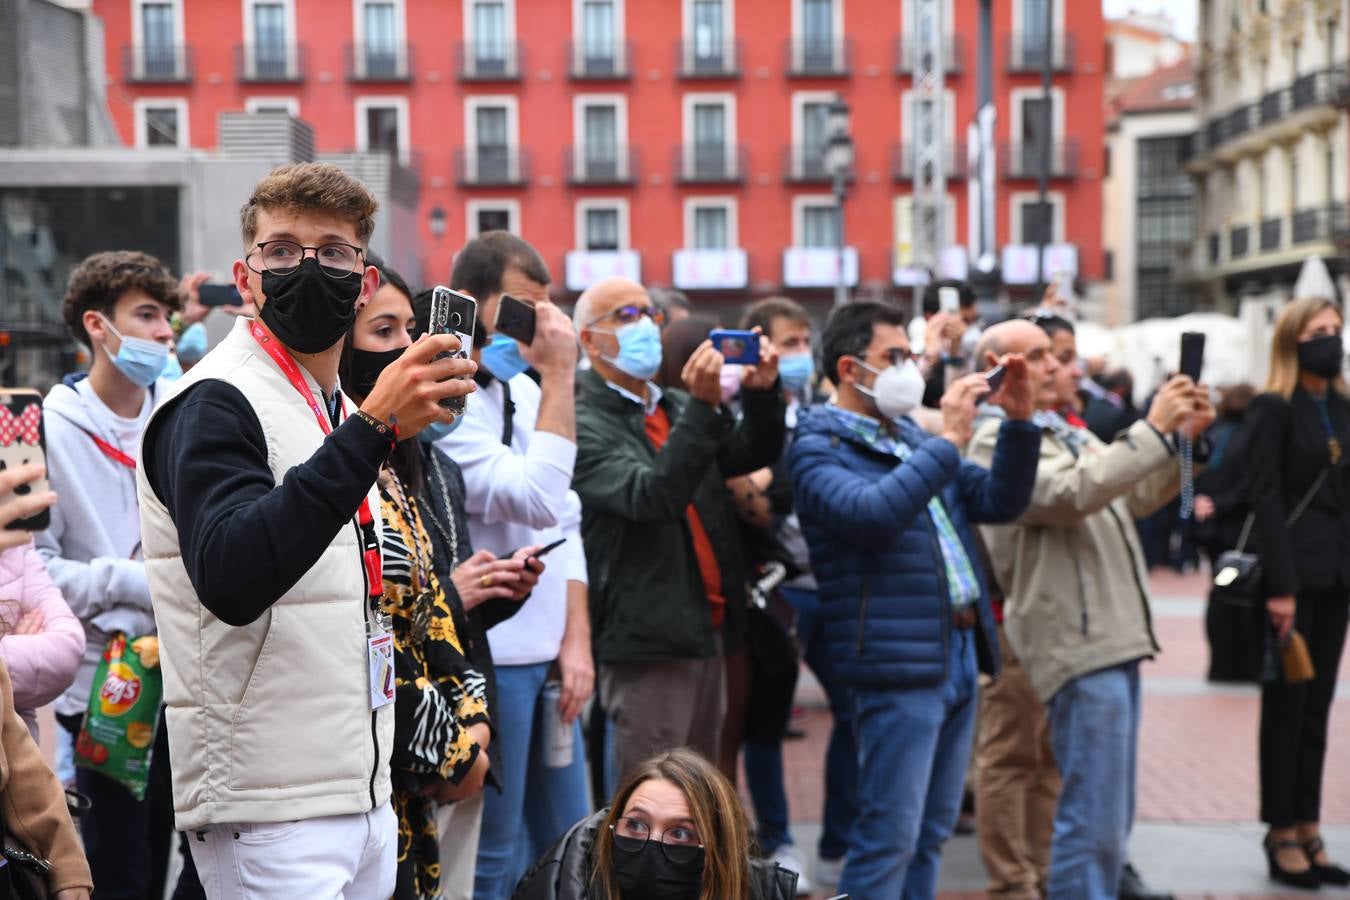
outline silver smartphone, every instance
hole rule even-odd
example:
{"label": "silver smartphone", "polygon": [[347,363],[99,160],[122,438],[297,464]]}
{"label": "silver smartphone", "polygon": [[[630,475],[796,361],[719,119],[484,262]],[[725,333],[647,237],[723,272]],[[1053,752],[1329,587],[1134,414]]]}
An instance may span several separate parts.
{"label": "silver smartphone", "polygon": [[[430,312],[429,333],[438,334],[454,334],[460,339],[460,349],[453,353],[440,354],[436,359],[451,357],[468,359],[472,348],[476,319],[476,300],[468,295],[440,285],[433,289]],[[463,415],[467,405],[467,396],[448,398],[439,401],[444,408],[458,415]]]}

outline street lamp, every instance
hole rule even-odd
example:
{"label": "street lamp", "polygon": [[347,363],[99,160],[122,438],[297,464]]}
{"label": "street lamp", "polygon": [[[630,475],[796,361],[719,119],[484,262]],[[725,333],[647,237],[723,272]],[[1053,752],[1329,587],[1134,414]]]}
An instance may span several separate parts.
{"label": "street lamp", "polygon": [[849,132],[849,107],[842,97],[837,96],[828,109],[829,136],[824,151],[824,165],[832,180],[836,212],[836,232],[837,274],[835,289],[834,306],[842,306],[848,301],[848,287],[846,282],[845,251],[844,201],[847,193],[847,181],[853,165],[855,152],[854,143]]}
{"label": "street lamp", "polygon": [[429,229],[433,237],[438,240],[442,238],[446,232],[447,222],[446,212],[440,205],[436,205],[430,210],[428,224]]}

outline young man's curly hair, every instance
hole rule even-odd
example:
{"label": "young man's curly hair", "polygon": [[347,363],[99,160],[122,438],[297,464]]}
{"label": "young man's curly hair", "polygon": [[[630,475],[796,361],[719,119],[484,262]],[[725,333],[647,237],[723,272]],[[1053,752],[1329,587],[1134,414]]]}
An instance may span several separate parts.
{"label": "young man's curly hair", "polygon": [[182,309],[184,299],[180,283],[158,259],[146,253],[135,251],[110,251],[93,254],[84,260],[71,272],[62,305],[63,319],[74,339],[92,346],[92,342],[83,324],[83,315],[90,310],[96,311],[111,319],[117,300],[128,291],[137,290],[175,311]]}
{"label": "young man's curly hair", "polygon": [[257,233],[257,214],[259,210],[318,213],[351,222],[354,226],[358,243],[365,248],[374,230],[374,218],[378,205],[376,198],[363,183],[332,164],[311,162],[285,165],[274,169],[257,184],[253,193],[241,209],[241,230],[245,251],[252,251]]}

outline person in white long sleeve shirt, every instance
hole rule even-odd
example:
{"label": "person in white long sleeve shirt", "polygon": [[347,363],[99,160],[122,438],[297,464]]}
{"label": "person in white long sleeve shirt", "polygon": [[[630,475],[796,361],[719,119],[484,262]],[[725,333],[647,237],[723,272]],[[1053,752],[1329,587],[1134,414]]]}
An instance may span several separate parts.
{"label": "person in white long sleeve shirt", "polygon": [[[548,299],[549,272],[531,245],[507,232],[488,232],[469,242],[457,255],[451,285],[476,297],[479,317],[474,358],[480,362],[479,388],[470,401],[461,426],[437,444],[462,467],[467,490],[466,506],[473,545],[503,556],[522,546],[561,543],[548,557],[546,570],[520,612],[487,632],[498,683],[498,711],[494,718],[502,751],[501,792],[486,794],[473,896],[478,900],[496,900],[508,896],[529,865],[576,821],[589,813],[579,714],[594,688],[588,607],[586,565],[580,535],[580,502],[570,488],[576,452],[574,387],[577,347],[570,321]],[[535,306],[537,333],[528,347],[492,330],[503,293]],[[549,722],[559,716],[571,735],[570,761],[550,753]],[[524,372],[529,367],[541,376],[538,384]]]}

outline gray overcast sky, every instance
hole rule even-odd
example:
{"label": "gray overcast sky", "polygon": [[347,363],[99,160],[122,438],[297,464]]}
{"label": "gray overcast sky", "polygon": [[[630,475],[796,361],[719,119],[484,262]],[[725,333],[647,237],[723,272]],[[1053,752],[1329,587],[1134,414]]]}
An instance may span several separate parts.
{"label": "gray overcast sky", "polygon": [[1198,5],[1196,0],[1103,0],[1104,13],[1109,17],[1121,16],[1133,9],[1143,12],[1167,11],[1176,23],[1178,36],[1194,41],[1196,34]]}

